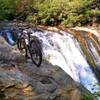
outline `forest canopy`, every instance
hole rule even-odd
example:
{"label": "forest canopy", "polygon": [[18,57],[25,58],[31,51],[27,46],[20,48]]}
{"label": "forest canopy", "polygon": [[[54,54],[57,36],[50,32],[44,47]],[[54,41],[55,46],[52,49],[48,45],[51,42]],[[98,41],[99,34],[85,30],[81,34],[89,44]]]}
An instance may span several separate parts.
{"label": "forest canopy", "polygon": [[7,19],[9,20],[16,19],[20,20],[25,21],[31,22],[35,24],[50,25],[59,25],[59,24],[63,25],[67,27],[69,27],[78,25],[79,26],[88,24],[99,23],[100,21],[100,0],[0,0],[0,20]]}

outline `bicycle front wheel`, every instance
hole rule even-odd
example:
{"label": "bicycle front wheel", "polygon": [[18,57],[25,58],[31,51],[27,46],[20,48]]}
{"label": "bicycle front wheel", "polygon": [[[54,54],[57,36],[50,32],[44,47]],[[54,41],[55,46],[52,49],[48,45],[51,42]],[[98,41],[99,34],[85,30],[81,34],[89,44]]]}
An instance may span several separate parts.
{"label": "bicycle front wheel", "polygon": [[33,63],[38,67],[41,65],[42,61],[42,53],[41,44],[39,44],[38,40],[34,41],[36,40],[32,40],[30,46],[30,52],[31,58]]}

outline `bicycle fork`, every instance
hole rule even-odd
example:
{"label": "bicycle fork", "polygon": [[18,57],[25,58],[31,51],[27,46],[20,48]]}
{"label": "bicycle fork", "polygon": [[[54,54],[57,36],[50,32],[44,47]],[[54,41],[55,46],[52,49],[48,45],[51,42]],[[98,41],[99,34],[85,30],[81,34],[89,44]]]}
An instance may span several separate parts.
{"label": "bicycle fork", "polygon": [[[29,36],[25,39],[26,47],[26,54],[25,55],[26,59],[30,56],[31,56],[30,52],[31,52],[30,49],[31,46],[30,41],[31,41],[30,38],[30,34],[27,35]],[[30,55],[29,55],[29,54],[30,54]]]}

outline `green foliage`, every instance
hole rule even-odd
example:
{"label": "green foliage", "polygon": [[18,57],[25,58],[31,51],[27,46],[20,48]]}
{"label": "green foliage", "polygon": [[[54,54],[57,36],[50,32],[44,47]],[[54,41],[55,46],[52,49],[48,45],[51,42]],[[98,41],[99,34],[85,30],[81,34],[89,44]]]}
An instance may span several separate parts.
{"label": "green foliage", "polygon": [[0,19],[13,19],[16,11],[15,8],[16,10],[16,5],[18,0],[0,0]]}
{"label": "green foliage", "polygon": [[82,99],[80,100],[95,100],[92,98],[94,98],[93,94],[89,93],[82,93]]}
{"label": "green foliage", "polygon": [[38,11],[35,15],[35,18],[33,19],[37,20],[37,23],[48,24],[57,24],[61,22],[63,19],[64,21],[64,19],[66,16],[66,10],[65,12],[66,8],[65,10],[66,2],[68,0],[44,0],[44,2],[43,0],[41,4],[41,2],[37,4],[36,5],[36,9],[38,9]]}
{"label": "green foliage", "polygon": [[75,26],[78,25],[78,26],[85,25],[89,23],[99,22],[100,20],[100,4],[99,0],[0,0],[0,13],[1,11],[0,19],[6,18],[7,19],[17,18],[31,22],[33,22],[35,24],[52,25],[56,25],[61,24],[66,26],[67,27]]}
{"label": "green foliage", "polygon": [[100,99],[100,91],[94,93],[93,94],[91,93],[83,93],[81,94],[82,98],[81,100],[98,100],[99,97]]}
{"label": "green foliage", "polygon": [[[100,90],[98,90],[98,91],[94,93],[94,95],[97,99],[99,97],[100,99]],[[100,82],[99,84],[95,84],[98,86],[100,86]]]}
{"label": "green foliage", "polygon": [[100,11],[99,8],[100,6],[98,4],[98,0],[45,0],[41,0],[41,2],[36,3],[36,4],[35,8],[39,11],[38,12],[34,14],[33,22],[35,23],[35,22],[39,24],[50,25],[54,25],[61,24],[66,26],[67,27],[75,26],[78,25],[78,26],[83,25],[89,23],[93,21],[94,16],[96,17],[100,15]]}
{"label": "green foliage", "polygon": [[[100,90],[96,91],[98,92],[92,93],[84,93],[80,94],[82,95],[82,100],[98,100],[99,97],[100,99]],[[100,86],[100,84],[95,84],[98,86]]]}

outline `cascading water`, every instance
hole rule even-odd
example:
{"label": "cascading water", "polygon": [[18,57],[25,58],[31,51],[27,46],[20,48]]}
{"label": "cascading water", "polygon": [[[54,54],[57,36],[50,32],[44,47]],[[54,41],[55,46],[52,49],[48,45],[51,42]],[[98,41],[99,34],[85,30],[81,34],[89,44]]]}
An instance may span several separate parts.
{"label": "cascading water", "polygon": [[[87,62],[86,58],[82,50],[81,49],[79,42],[76,40],[74,36],[64,31],[60,31],[60,33],[47,31],[45,30],[42,31],[37,29],[33,29],[33,35],[37,36],[41,41],[43,44],[44,58],[54,65],[56,65],[60,67],[69,75],[76,81],[84,85],[87,89],[93,93],[98,91],[99,89],[100,91],[100,87],[94,84],[98,83],[98,81],[90,66]],[[91,54],[95,60],[96,62],[100,63],[100,58],[98,53],[95,48],[94,44],[89,40],[85,40],[87,41],[88,50]]]}
{"label": "cascading water", "polygon": [[89,51],[94,59],[96,63],[100,63],[100,57],[93,44],[91,40],[88,39],[87,41],[89,49]]}
{"label": "cascading water", "polygon": [[[41,31],[34,29],[33,28],[33,33],[38,37],[40,38],[43,43],[43,46],[44,56],[48,61],[54,65],[58,65],[60,67],[76,81],[79,82],[84,85],[87,89],[93,93],[99,90],[100,90],[100,87],[95,85],[95,84],[99,82],[98,81],[96,77],[92,71],[89,64],[88,64],[84,54],[83,53],[78,42],[73,36],[73,35],[70,34],[66,32],[62,31],[60,31],[60,34],[55,32],[45,31]],[[91,43],[91,47],[93,51],[93,47]]]}

